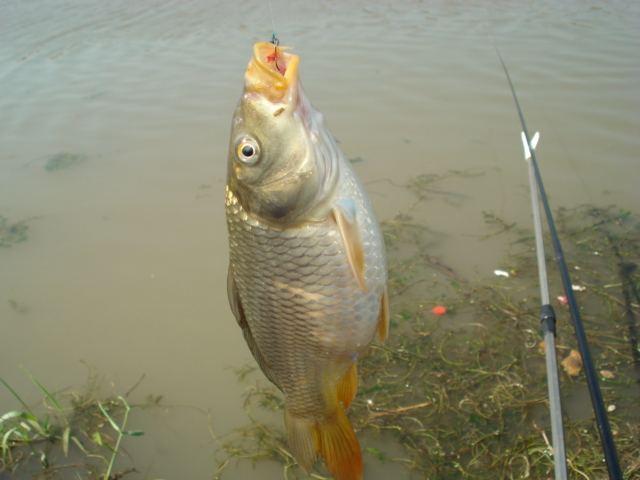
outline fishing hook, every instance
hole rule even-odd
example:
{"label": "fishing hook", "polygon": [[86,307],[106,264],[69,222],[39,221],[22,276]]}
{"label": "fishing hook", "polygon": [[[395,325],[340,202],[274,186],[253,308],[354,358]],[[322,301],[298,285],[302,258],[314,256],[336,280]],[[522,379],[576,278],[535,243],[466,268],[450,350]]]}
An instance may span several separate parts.
{"label": "fishing hook", "polygon": [[280,72],[280,69],[278,65],[278,47],[280,43],[280,39],[276,36],[275,32],[272,32],[272,35],[271,42],[274,46],[274,52],[273,56],[276,69]]}

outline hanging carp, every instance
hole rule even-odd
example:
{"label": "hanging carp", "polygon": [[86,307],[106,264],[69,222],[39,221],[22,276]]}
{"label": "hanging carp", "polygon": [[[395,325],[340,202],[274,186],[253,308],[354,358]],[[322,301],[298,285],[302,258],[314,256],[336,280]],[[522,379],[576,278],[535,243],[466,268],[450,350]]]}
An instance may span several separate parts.
{"label": "hanging carp", "polygon": [[252,353],[267,378],[282,391],[285,401],[285,422],[290,450],[303,468],[309,472],[319,455],[337,480],[362,479],[362,458],[359,444],[345,411],[357,392],[357,361],[377,333],[382,340],[387,337],[389,318],[386,285],[387,276],[383,240],[369,201],[362,187],[323,121],[323,117],[308,101],[298,79],[299,57],[272,43],[256,43],[245,76],[245,87],[232,121],[225,200],[230,252],[228,291],[231,307]]}

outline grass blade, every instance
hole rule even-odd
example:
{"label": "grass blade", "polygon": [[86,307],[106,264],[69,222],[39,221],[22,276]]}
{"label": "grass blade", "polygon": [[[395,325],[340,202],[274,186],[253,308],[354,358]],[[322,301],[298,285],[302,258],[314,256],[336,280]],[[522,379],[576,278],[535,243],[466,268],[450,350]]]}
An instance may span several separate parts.
{"label": "grass blade", "polygon": [[98,402],[98,406],[104,416],[108,421],[114,430],[120,434],[121,432],[122,434],[120,427],[112,418],[104,407],[101,402]]}
{"label": "grass blade", "polygon": [[67,426],[64,431],[62,437],[62,446],[63,452],[65,457],[68,457],[69,444],[70,434],[70,428],[71,427]]}
{"label": "grass blade", "polygon": [[0,425],[6,421],[14,418],[21,417],[22,417],[23,413],[24,412],[16,411],[9,411],[1,416],[0,419]]}
{"label": "grass blade", "polygon": [[13,388],[1,377],[0,378],[0,383],[2,383],[11,393],[19,402],[25,409],[25,410],[33,415],[33,413],[29,406],[27,404]]}
{"label": "grass blade", "polygon": [[61,405],[54,396],[54,395],[49,392],[28,370],[24,369],[27,374],[34,385],[38,387],[44,395],[53,405],[60,413],[64,410]]}

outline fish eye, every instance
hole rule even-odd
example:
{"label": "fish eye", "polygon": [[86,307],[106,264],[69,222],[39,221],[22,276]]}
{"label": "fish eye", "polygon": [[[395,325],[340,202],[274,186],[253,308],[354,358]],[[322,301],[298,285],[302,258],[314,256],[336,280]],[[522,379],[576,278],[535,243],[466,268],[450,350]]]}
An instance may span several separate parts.
{"label": "fish eye", "polygon": [[247,165],[252,165],[258,162],[260,154],[260,149],[258,143],[253,139],[249,137],[241,137],[237,143],[236,152],[238,160]]}

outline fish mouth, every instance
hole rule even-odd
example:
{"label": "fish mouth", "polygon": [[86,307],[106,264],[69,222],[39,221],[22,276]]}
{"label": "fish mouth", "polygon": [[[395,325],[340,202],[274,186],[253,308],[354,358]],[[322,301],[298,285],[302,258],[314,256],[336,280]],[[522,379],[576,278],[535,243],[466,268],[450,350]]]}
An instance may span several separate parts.
{"label": "fish mouth", "polygon": [[253,48],[253,56],[248,65],[245,75],[245,91],[261,94],[273,102],[279,102],[291,100],[297,84],[299,56],[288,52],[288,47],[284,47],[268,42],[257,42]]}

